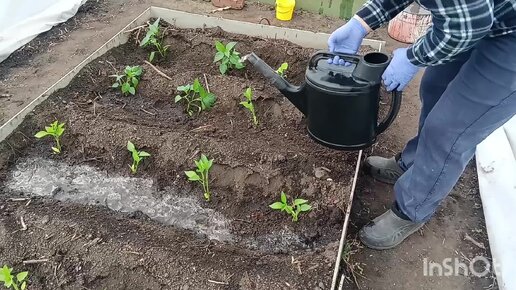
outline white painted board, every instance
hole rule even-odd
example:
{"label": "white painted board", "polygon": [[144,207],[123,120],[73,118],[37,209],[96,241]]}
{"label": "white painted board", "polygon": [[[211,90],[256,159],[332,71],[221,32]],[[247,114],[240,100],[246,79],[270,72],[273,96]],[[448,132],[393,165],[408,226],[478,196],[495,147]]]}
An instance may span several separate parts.
{"label": "white painted board", "polygon": [[477,146],[476,156],[479,185],[483,206],[490,246],[493,259],[492,268],[496,273],[498,285],[501,290],[516,290],[516,284],[516,171],[516,116]]}

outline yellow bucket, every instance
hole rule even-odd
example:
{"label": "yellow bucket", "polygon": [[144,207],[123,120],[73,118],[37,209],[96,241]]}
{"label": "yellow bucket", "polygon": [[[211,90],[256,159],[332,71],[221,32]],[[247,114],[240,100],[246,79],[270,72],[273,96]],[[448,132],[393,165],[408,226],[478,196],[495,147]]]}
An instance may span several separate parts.
{"label": "yellow bucket", "polygon": [[293,16],[295,5],[295,0],[276,0],[276,17],[278,20],[287,21],[291,20]]}

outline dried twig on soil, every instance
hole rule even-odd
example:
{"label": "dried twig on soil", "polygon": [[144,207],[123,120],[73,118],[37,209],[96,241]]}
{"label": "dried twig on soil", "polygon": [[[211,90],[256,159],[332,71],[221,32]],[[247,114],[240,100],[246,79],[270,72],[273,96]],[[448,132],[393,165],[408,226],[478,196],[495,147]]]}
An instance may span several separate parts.
{"label": "dried twig on soil", "polygon": [[205,126],[201,126],[197,128],[191,130],[190,132],[196,132],[203,131],[212,127],[214,126],[211,125],[203,125]]}
{"label": "dried twig on soil", "polygon": [[142,255],[142,253],[133,251],[122,251],[125,253],[137,255]]}
{"label": "dried twig on soil", "polygon": [[483,243],[477,241],[467,234],[465,234],[464,239],[465,240],[469,241],[478,247],[482,249],[485,249],[485,247]]}
{"label": "dried twig on soil", "polygon": [[148,22],[147,24],[144,24],[128,30],[127,30],[122,33],[130,33],[136,30],[144,28],[148,26]]}
{"label": "dried twig on soil", "polygon": [[83,245],[83,247],[88,248],[93,245],[98,244],[102,239],[97,237],[97,238],[94,239],[87,243]]}
{"label": "dried twig on soil", "polygon": [[25,265],[34,264],[45,263],[49,261],[49,259],[37,259],[33,260],[26,260],[22,262]]}
{"label": "dried twig on soil", "polygon": [[27,230],[27,226],[24,221],[23,217],[20,217],[20,221],[22,228],[22,229],[20,230],[25,231]]}
{"label": "dried twig on soil", "polygon": [[113,69],[115,73],[115,75],[118,71],[112,63],[113,62],[107,61],[109,60],[106,60],[106,64],[107,62]]}
{"label": "dried twig on soil", "polygon": [[232,9],[232,7],[231,6],[228,6],[224,7],[215,9],[210,12],[211,13],[219,12]]}
{"label": "dried twig on soil", "polygon": [[12,96],[11,94],[0,94],[0,98],[8,98]]}
{"label": "dried twig on soil", "polygon": [[298,270],[299,274],[302,275],[301,265],[301,261],[298,260],[293,257],[295,256],[290,257],[292,258],[291,263],[292,265],[296,265]]}
{"label": "dried twig on soil", "polygon": [[228,282],[224,282],[212,280],[208,279],[208,282],[220,285],[229,285],[229,284]]}
{"label": "dried twig on soil", "polygon": [[206,86],[207,92],[210,93],[209,83],[208,82],[206,74],[204,74],[203,73]]}
{"label": "dried twig on soil", "polygon": [[19,201],[26,201],[30,199],[28,198],[11,198],[8,200],[16,202]]}
{"label": "dried twig on soil", "polygon": [[148,111],[143,108],[141,108],[142,111],[150,115],[154,116],[157,114]]}
{"label": "dried twig on soil", "polygon": [[155,66],[149,62],[147,61],[143,61],[147,64],[152,68],[160,75],[165,78],[169,80],[171,80],[173,79],[161,71]]}

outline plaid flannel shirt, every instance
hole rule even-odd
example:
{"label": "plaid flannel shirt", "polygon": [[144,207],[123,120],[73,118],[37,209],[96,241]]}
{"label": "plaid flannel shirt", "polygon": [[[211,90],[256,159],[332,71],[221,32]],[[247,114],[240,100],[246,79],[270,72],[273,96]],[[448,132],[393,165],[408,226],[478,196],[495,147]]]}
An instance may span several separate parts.
{"label": "plaid flannel shirt", "polygon": [[[441,64],[453,60],[455,56],[472,48],[481,39],[487,36],[495,37],[516,31],[516,0],[416,0],[419,5],[431,12],[433,25],[426,34],[415,42],[407,51],[407,55],[410,62],[418,66],[428,66]],[[414,0],[368,0],[357,14],[369,25],[371,29],[375,29],[386,23],[411,4]]]}

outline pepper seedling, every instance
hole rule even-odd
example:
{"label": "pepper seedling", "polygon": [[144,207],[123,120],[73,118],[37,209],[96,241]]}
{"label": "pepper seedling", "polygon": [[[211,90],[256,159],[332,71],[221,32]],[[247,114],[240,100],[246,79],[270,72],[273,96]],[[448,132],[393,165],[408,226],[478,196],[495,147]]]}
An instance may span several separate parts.
{"label": "pepper seedling", "polygon": [[183,101],[186,105],[186,111],[190,117],[196,112],[199,113],[202,111],[205,111],[211,109],[216,101],[216,97],[213,93],[209,93],[200,83],[199,79],[195,79],[193,83],[188,85],[180,86],[176,89],[181,93],[175,97],[175,103]]}
{"label": "pepper seedling", "polygon": [[288,204],[286,194],[283,192],[281,192],[281,199],[279,202],[275,202],[268,206],[274,210],[278,210],[283,211],[292,216],[292,221],[297,223],[299,214],[303,212],[311,211],[311,205],[308,204],[308,200],[302,199],[294,199],[291,205]]}
{"label": "pepper seedling", "polygon": [[148,153],[144,151],[138,151],[134,144],[128,140],[127,144],[127,148],[130,153],[131,151],[133,161],[132,165],[129,165],[129,166],[131,170],[132,174],[136,174],[137,172],[138,167],[141,161],[142,161],[147,157],[148,157],[152,156]]}
{"label": "pepper seedling", "polygon": [[286,63],[282,63],[281,65],[276,71],[277,74],[283,77],[286,77],[286,72],[289,67],[289,64],[285,62]]}
{"label": "pepper seedling", "polygon": [[131,94],[135,95],[137,87],[139,83],[140,77],[143,71],[140,66],[126,66],[125,70],[123,75],[116,74],[110,76],[116,78],[115,83],[111,86],[114,88],[120,88],[121,92],[125,95]]}
{"label": "pepper seedling", "polygon": [[146,47],[150,45],[154,46],[156,50],[151,52],[149,55],[149,62],[152,62],[155,57],[155,53],[158,52],[162,59],[165,57],[168,51],[169,45],[163,45],[163,35],[160,36],[160,31],[159,27],[160,17],[154,23],[150,25],[146,34],[146,35],[140,43],[140,47]]}
{"label": "pepper seedling", "polygon": [[209,172],[213,164],[214,159],[209,160],[203,153],[199,160],[195,160],[194,162],[197,167],[194,171],[185,171],[185,175],[187,176],[189,181],[198,182],[202,185],[204,193],[204,198],[208,201],[210,201],[211,195],[209,187]]}
{"label": "pepper seedling", "polygon": [[51,147],[54,154],[58,154],[61,153],[61,149],[62,149],[60,142],[60,138],[64,132],[65,130],[65,123],[60,123],[57,119],[56,121],[50,124],[50,126],[46,126],[44,131],[40,131],[35,134],[35,137],[39,139],[43,138],[47,136],[52,136],[54,139],[56,144],[55,147]]}
{"label": "pepper seedling", "polygon": [[236,42],[230,42],[225,45],[219,41],[216,41],[215,46],[217,51],[214,58],[214,63],[219,63],[219,70],[223,75],[230,70],[235,69],[242,69],[246,66],[241,60],[239,52],[235,51]]}
{"label": "pepper seedling", "polygon": [[5,287],[8,289],[21,290],[25,290],[27,286],[27,278],[29,273],[28,271],[20,272],[15,275],[12,271],[13,271],[13,268],[9,268],[6,264],[0,269],[0,282],[3,282]]}
{"label": "pepper seedling", "polygon": [[257,126],[258,124],[258,120],[256,114],[254,105],[252,101],[253,94],[252,89],[250,86],[249,88],[245,89],[247,90],[243,93],[244,97],[245,95],[246,101],[244,101],[240,102],[240,106],[241,105],[248,110],[252,115],[252,120],[254,125]]}

